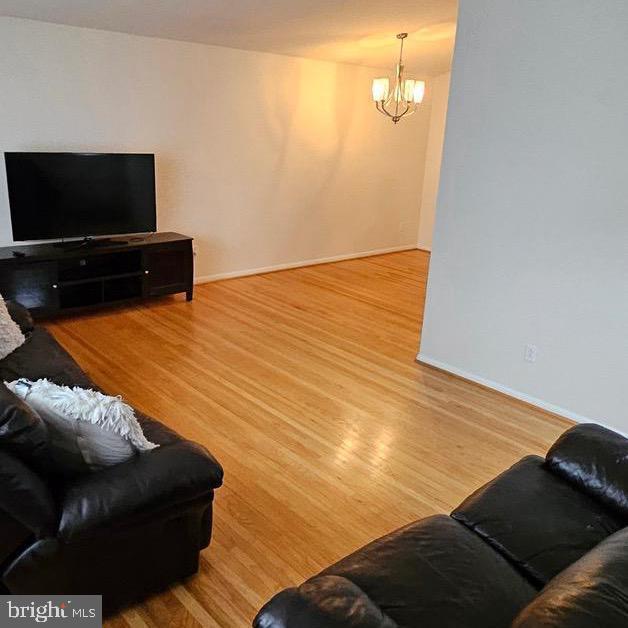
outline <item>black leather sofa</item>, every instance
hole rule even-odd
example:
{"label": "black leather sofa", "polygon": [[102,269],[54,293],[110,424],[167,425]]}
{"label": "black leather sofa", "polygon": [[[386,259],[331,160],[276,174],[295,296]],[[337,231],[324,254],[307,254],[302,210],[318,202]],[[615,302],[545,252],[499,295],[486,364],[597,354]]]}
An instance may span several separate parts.
{"label": "black leather sofa", "polygon": [[437,515],[419,521],[375,541],[298,586],[280,592],[261,609],[254,621],[254,628],[509,628],[628,628],[628,438],[593,424],[573,427],[554,444],[545,458],[529,455],[470,496],[448,516]]}
{"label": "black leather sofa", "polygon": [[[212,525],[212,503],[214,492],[222,483],[222,467],[204,448],[184,439],[154,419],[136,413],[147,438],[161,446],[129,461],[97,472],[71,477],[48,477],[30,466],[12,452],[7,443],[12,438],[24,438],[24,432],[11,423],[12,417],[0,414],[0,589],[13,594],[103,594],[103,613],[108,614],[197,571],[200,550],[209,545]],[[45,377],[59,384],[97,388],[71,357],[43,327],[34,327],[28,311],[12,303],[8,310],[27,336],[26,343],[0,362],[0,381],[9,381],[22,377],[34,380]]]}

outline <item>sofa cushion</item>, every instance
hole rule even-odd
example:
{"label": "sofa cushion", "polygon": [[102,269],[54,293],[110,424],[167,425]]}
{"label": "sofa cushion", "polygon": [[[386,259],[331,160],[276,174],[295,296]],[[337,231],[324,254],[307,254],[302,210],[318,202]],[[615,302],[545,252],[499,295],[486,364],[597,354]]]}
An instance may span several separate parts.
{"label": "sofa cushion", "polygon": [[543,585],[611,534],[623,527],[625,523],[622,518],[589,496],[579,491],[544,468],[544,460],[537,456],[528,456],[474,493],[452,512],[452,516],[478,534],[519,568],[537,585]]}
{"label": "sofa cushion", "polygon": [[622,515],[628,520],[628,439],[599,425],[591,424],[582,424],[574,427],[563,434],[550,449],[546,457],[546,467],[551,471],[580,490],[596,498]]}
{"label": "sofa cushion", "polygon": [[39,471],[45,471],[48,467],[50,453],[47,427],[38,414],[34,411],[21,399],[6,387],[4,383],[0,382],[0,448],[12,453]]}
{"label": "sofa cushion", "polygon": [[493,550],[479,537],[449,517],[440,515],[424,519],[373,542],[332,566],[299,587],[279,594],[260,611],[254,625],[258,628],[321,628],[331,626],[349,626],[357,628],[386,628],[390,626],[432,628],[447,626],[465,627],[502,628],[510,623],[522,607],[532,599],[536,591],[506,560]]}
{"label": "sofa cushion", "polygon": [[57,518],[55,505],[49,489],[39,475],[7,451],[0,450],[0,510],[7,514],[22,525],[32,531],[35,536],[42,537],[54,534],[56,530]]}
{"label": "sofa cushion", "polygon": [[513,624],[513,628],[609,628],[623,628],[628,625],[628,528],[624,528],[606,539],[583,557],[551,581],[534,601],[522,611]]}

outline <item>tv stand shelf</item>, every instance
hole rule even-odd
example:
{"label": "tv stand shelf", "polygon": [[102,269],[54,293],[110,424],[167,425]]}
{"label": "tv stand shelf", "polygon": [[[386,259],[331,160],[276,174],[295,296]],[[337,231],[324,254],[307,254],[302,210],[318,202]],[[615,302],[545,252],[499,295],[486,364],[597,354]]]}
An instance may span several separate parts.
{"label": "tv stand shelf", "polygon": [[59,281],[54,287],[61,288],[69,286],[73,286],[91,283],[98,281],[104,281],[114,279],[120,279],[141,276],[145,274],[149,274],[148,270],[144,271],[134,272],[101,276],[88,279],[83,279],[64,281]]}
{"label": "tv stand shelf", "polygon": [[82,247],[60,247],[53,243],[0,248],[0,293],[4,298],[16,301],[29,308],[35,316],[48,316],[63,312],[184,292],[189,301],[193,295],[193,261],[192,238],[174,233],[156,233],[142,238],[100,241],[95,247],[92,242]]}

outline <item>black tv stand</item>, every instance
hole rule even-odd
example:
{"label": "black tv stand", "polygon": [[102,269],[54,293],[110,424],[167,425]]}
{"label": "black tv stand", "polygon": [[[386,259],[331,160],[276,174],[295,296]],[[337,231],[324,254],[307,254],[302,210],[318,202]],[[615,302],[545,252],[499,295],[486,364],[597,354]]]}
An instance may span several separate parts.
{"label": "black tv stand", "polygon": [[14,300],[29,308],[35,316],[47,316],[67,311],[143,299],[150,297],[184,292],[188,301],[193,297],[193,261],[192,238],[174,233],[155,233],[148,237],[138,237],[123,239],[90,239],[69,242],[5,247],[0,249],[0,293],[4,298]]}

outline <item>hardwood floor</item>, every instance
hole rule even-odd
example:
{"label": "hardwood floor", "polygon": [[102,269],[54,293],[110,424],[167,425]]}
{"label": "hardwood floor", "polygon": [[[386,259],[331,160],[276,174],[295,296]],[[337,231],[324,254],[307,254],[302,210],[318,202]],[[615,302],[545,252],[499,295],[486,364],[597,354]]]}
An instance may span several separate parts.
{"label": "hardwood floor", "polygon": [[107,622],[106,626],[249,626],[257,609],[277,590],[297,583],[365,543],[419,517],[450,510],[470,492],[527,453],[542,453],[570,422],[436,370],[415,363],[429,258],[425,252],[411,251],[200,285],[191,304],[181,297],[50,323],[53,333],[99,384],[210,449],[225,467],[225,483],[216,495],[214,536],[211,546],[202,553],[200,574]]}

